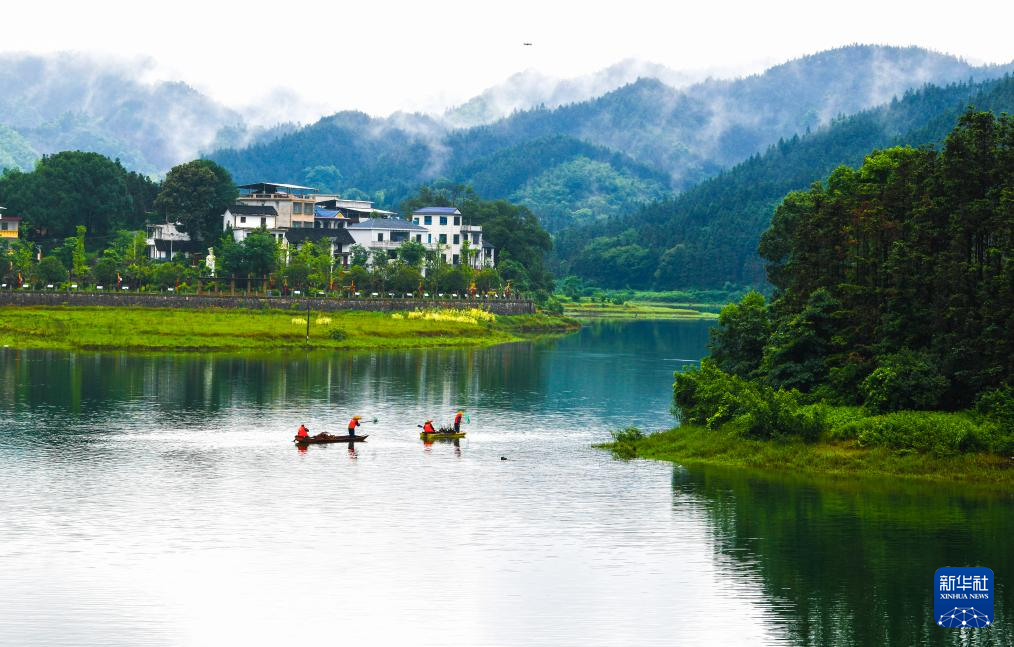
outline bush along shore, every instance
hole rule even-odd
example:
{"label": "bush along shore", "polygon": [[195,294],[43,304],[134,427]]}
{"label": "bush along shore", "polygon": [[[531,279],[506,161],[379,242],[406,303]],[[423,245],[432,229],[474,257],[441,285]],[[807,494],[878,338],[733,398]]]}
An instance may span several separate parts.
{"label": "bush along shore", "polygon": [[840,473],[897,474],[1010,485],[1014,450],[1014,340],[1009,329],[1014,317],[1014,172],[1014,118],[968,111],[947,138],[942,150],[897,148],[871,153],[860,169],[838,168],[827,181],[784,198],[758,248],[775,291],[770,303],[756,291],[721,309],[717,326],[711,330],[710,355],[699,368],[675,375],[674,411],[687,427],[645,438],[635,431],[620,433],[612,447],[622,454]]}
{"label": "bush along shore", "polygon": [[540,314],[503,316],[472,308],[421,310],[397,313],[353,311],[317,312],[276,310],[128,308],[95,307],[0,307],[0,346],[23,349],[36,348],[76,350],[118,350],[140,352],[229,352],[340,349],[401,349],[434,347],[481,346],[517,341],[536,336],[568,333],[581,327],[577,322],[563,317]]}
{"label": "bush along shore", "polygon": [[1002,388],[985,394],[974,409],[952,412],[903,410],[879,414],[862,406],[834,405],[811,401],[798,391],[777,389],[721,372],[709,359],[699,368],[678,374],[674,388],[674,411],[682,426],[648,435],[633,427],[613,433],[613,442],[602,445],[621,458],[646,458],[688,464],[705,464],[763,469],[780,472],[842,476],[892,476],[944,481],[962,481],[1007,488],[1014,484],[1014,391]]}

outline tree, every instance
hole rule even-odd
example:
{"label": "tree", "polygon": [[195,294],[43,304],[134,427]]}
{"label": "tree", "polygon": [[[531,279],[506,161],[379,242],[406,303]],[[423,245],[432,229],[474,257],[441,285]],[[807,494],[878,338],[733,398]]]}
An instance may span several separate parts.
{"label": "tree", "polygon": [[221,230],[223,213],[237,200],[238,192],[229,173],[215,162],[201,159],[174,166],[168,173],[154,202],[157,212],[168,221],[180,221],[195,240],[213,241]]}
{"label": "tree", "polygon": [[755,291],[751,291],[737,304],[729,304],[722,308],[719,317],[718,325],[710,330],[710,345],[711,357],[717,367],[723,371],[746,378],[754,376],[760,367],[765,346],[771,334],[771,327],[764,296]]}
{"label": "tree", "polygon": [[41,282],[48,284],[55,284],[66,280],[67,276],[67,270],[57,257],[53,256],[45,256],[37,265],[35,269],[35,274]]}
{"label": "tree", "polygon": [[83,278],[87,273],[87,261],[85,249],[85,241],[86,227],[79,225],[76,228],[76,234],[72,251],[72,270],[74,278]]}
{"label": "tree", "polygon": [[370,252],[366,247],[358,244],[355,244],[350,247],[350,265],[353,266],[365,267],[369,264]]}
{"label": "tree", "polygon": [[85,226],[93,235],[103,236],[117,228],[142,225],[144,221],[145,198],[153,183],[140,176],[132,176],[117,162],[96,153],[65,151],[41,158],[33,171],[27,173],[8,169],[0,177],[0,203],[24,218],[22,228],[27,239],[42,240],[70,236],[78,225]]}
{"label": "tree", "polygon": [[398,258],[408,266],[419,269],[425,259],[427,250],[422,243],[410,240],[407,240],[401,244],[397,250]]}

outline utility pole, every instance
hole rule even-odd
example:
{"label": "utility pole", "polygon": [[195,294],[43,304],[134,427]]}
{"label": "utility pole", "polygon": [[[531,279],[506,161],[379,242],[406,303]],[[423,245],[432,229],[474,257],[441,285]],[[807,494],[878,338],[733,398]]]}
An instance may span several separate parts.
{"label": "utility pole", "polygon": [[310,322],[310,318],[311,314],[310,303],[309,299],[307,299],[306,316],[306,345],[309,346]]}

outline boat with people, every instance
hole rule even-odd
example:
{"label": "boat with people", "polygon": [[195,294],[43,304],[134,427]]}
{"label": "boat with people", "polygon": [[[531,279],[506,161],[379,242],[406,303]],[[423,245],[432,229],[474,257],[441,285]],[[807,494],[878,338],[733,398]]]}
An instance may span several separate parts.
{"label": "boat with people", "polygon": [[369,435],[332,435],[325,432],[314,436],[294,437],[294,443],[299,445],[310,444],[340,443],[359,442],[365,442]]}

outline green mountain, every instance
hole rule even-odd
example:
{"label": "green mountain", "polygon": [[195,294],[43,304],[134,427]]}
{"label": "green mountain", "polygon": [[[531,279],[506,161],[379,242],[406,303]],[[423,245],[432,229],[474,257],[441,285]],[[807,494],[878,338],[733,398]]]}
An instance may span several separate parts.
{"label": "green mountain", "polygon": [[634,214],[609,220],[608,226],[576,227],[558,236],[557,249],[563,273],[573,273],[604,286],[669,289],[692,287],[722,287],[725,283],[763,285],[766,275],[757,251],[760,234],[768,227],[774,208],[789,191],[803,189],[824,178],[839,165],[858,166],[871,150],[899,145],[919,146],[940,143],[969,105],[998,113],[1014,111],[1014,79],[1008,76],[998,80],[942,87],[930,86],[906,94],[881,107],[839,119],[813,133],[784,140],[735,167],[679,195],[648,206]]}
{"label": "green mountain", "polygon": [[395,115],[384,120],[350,112],[329,116],[312,125],[250,147],[215,151],[208,157],[224,165],[242,183],[272,178],[299,183],[321,184],[345,194],[369,196],[393,208],[419,184],[442,178],[472,184],[483,197],[517,199],[536,212],[550,229],[561,230],[574,223],[623,215],[669,191],[686,189],[796,133],[827,126],[836,116],[874,107],[927,82],[940,84],[1001,76],[1007,68],[997,66],[975,67],[960,59],[922,49],[857,45],[815,54],[771,68],[761,74],[733,80],[709,80],[677,89],[653,78],[643,78],[590,100],[560,106],[521,111],[489,124],[456,130],[447,121],[422,115]]}
{"label": "green mountain", "polygon": [[6,126],[0,125],[0,169],[9,168],[27,169],[32,167],[39,156],[28,141],[17,132]]}

